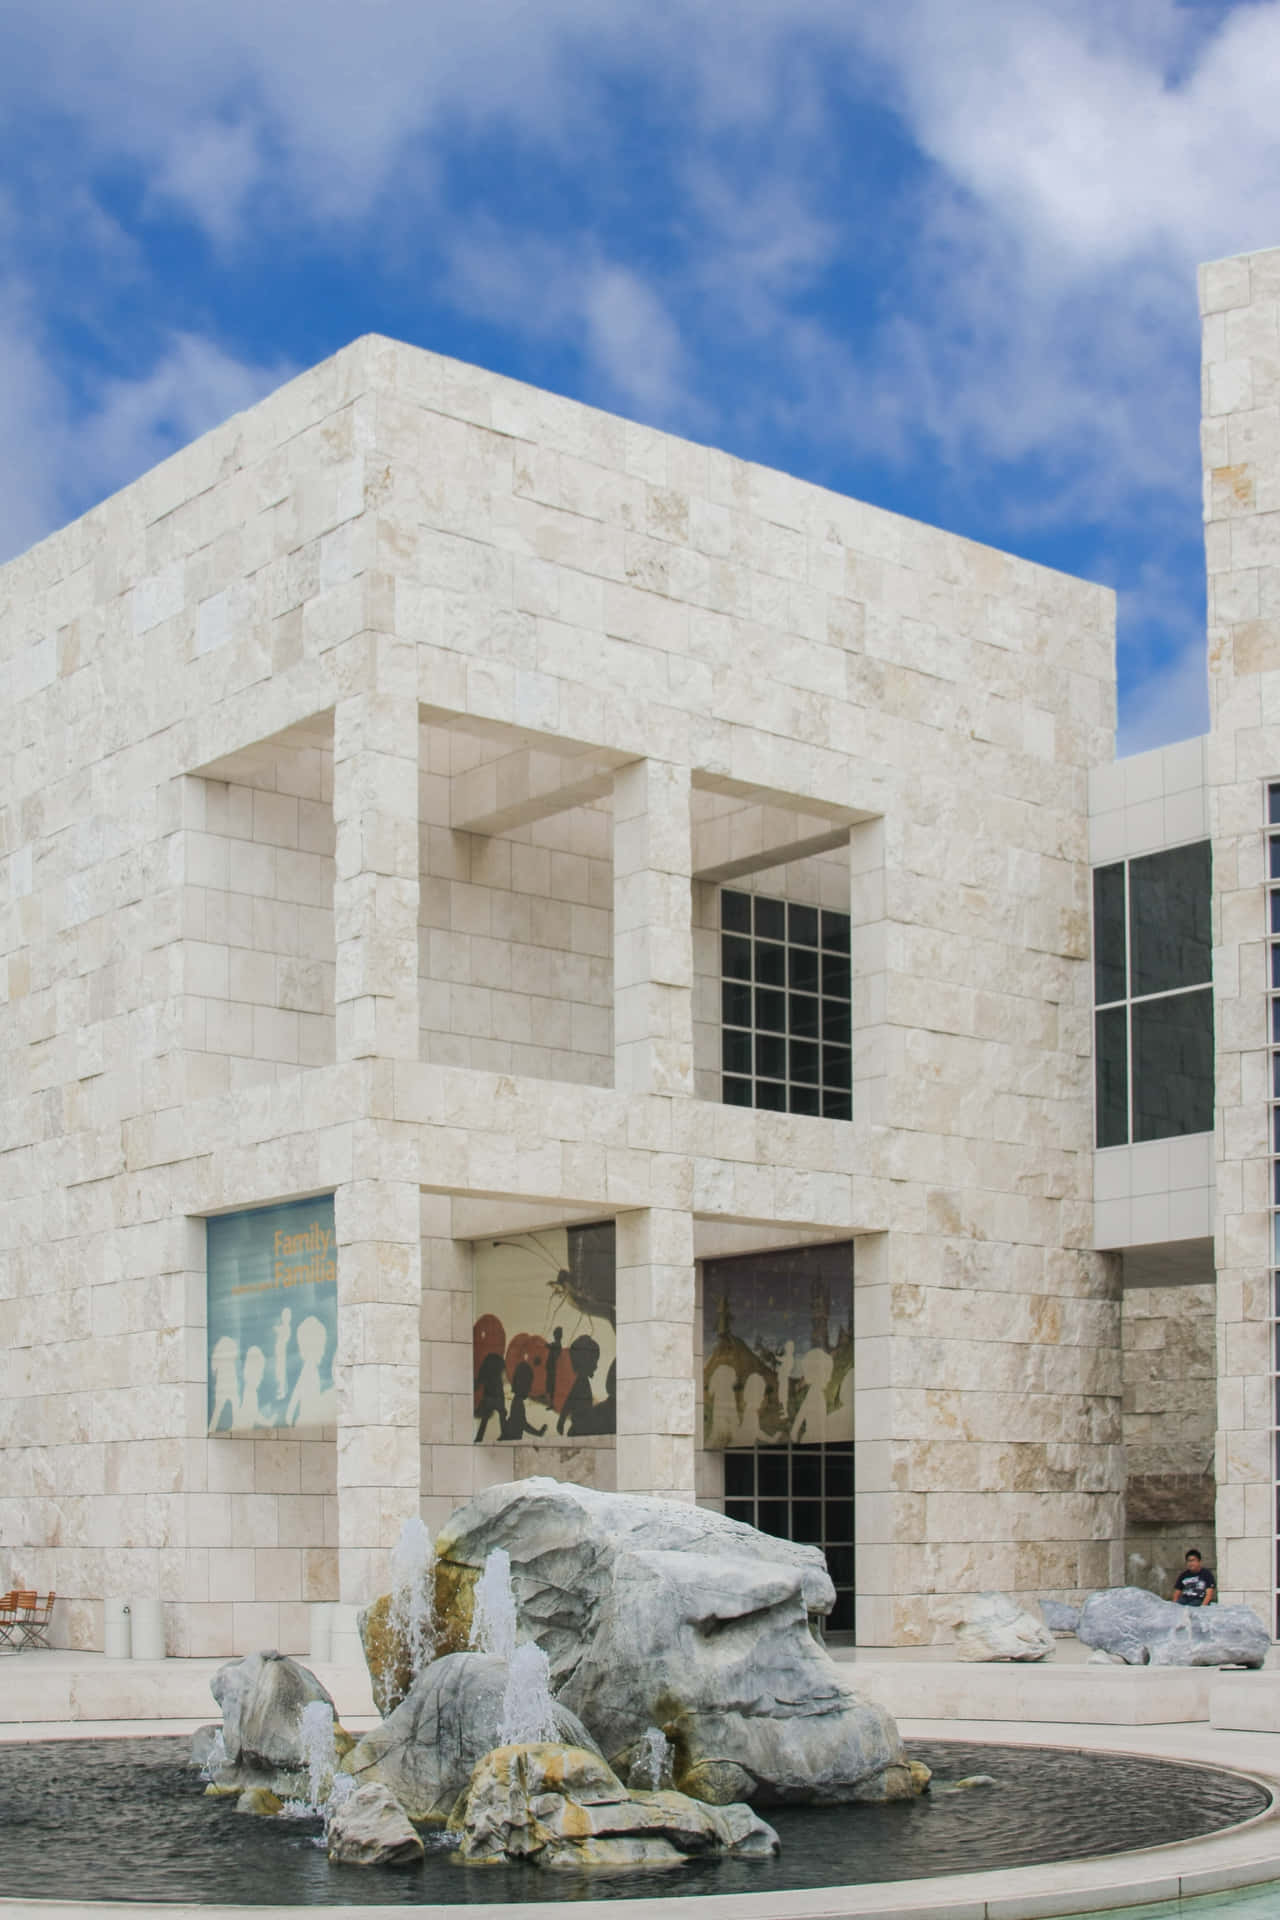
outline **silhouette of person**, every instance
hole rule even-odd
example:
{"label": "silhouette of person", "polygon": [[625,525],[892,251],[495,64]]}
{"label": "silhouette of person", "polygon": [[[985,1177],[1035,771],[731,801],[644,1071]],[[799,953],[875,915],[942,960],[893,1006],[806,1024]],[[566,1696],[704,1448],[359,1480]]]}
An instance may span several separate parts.
{"label": "silhouette of person", "polygon": [[734,1369],[725,1363],[715,1367],[707,1387],[706,1446],[713,1448],[722,1448],[732,1445],[737,1427],[737,1409],[734,1395],[735,1379]]}
{"label": "silhouette of person", "polygon": [[616,1434],[617,1427],[616,1376],[616,1362],[611,1362],[607,1371],[605,1387],[605,1398],[595,1410],[596,1431],[603,1434]]}
{"label": "silhouette of person", "polygon": [[288,1394],[287,1357],[291,1334],[292,1316],[290,1308],[286,1306],[282,1310],[275,1327],[274,1356],[275,1398],[279,1401],[285,1401]]}
{"label": "silhouette of person", "polygon": [[336,1409],[336,1396],[332,1389],[325,1391],[321,1385],[320,1367],[328,1344],[328,1333],[322,1320],[314,1315],[307,1315],[299,1324],[296,1337],[303,1364],[285,1412],[284,1425],[321,1425],[332,1417]]}
{"label": "silhouette of person", "polygon": [[848,1439],[853,1433],[853,1398],[855,1378],[853,1367],[851,1365],[843,1376],[839,1387],[835,1412],[830,1418],[832,1427],[838,1422],[839,1426],[838,1439]]}
{"label": "silhouette of person", "polygon": [[489,1352],[481,1361],[475,1377],[476,1402],[474,1411],[479,1422],[475,1438],[477,1445],[484,1440],[490,1419],[496,1415],[499,1425],[499,1438],[504,1437],[502,1431],[506,1418],[505,1385],[505,1368],[503,1356],[500,1352]]}
{"label": "silhouette of person", "polygon": [[213,1393],[214,1405],[208,1428],[210,1435],[216,1431],[225,1412],[230,1414],[229,1427],[234,1428],[239,1400],[237,1368],[239,1359],[238,1342],[225,1334],[213,1346],[210,1357],[213,1374]]}
{"label": "silhouette of person", "polygon": [[803,1437],[811,1443],[822,1442],[826,1439],[827,1411],[825,1391],[831,1376],[833,1364],[831,1355],[822,1347],[814,1346],[806,1352],[800,1371],[806,1390],[792,1427],[791,1440],[797,1444]]}
{"label": "silhouette of person", "polygon": [[557,1325],[553,1330],[553,1337],[546,1356],[544,1402],[550,1408],[554,1408],[556,1381],[559,1364],[563,1353],[562,1328]]}
{"label": "silhouette of person", "polygon": [[763,1431],[760,1424],[760,1410],[766,1394],[768,1384],[763,1373],[753,1372],[748,1375],[743,1387],[743,1412],[737,1435],[737,1444],[743,1446],[753,1446],[767,1442],[768,1437]]}
{"label": "silhouette of person", "polygon": [[[526,1400],[532,1387],[533,1369],[528,1361],[520,1361],[515,1368],[512,1380],[512,1397],[509,1412],[502,1418],[499,1437],[503,1440],[517,1441],[526,1434],[541,1436],[546,1433],[546,1426],[534,1427],[528,1422],[526,1414]],[[485,1416],[486,1422],[489,1416],[486,1412]]]}
{"label": "silhouette of person", "polygon": [[568,1422],[570,1437],[592,1431],[594,1403],[590,1382],[599,1362],[600,1348],[594,1338],[586,1334],[576,1337],[569,1349],[569,1360],[574,1372],[574,1378],[561,1410],[556,1430],[562,1435]]}
{"label": "silhouette of person", "polygon": [[259,1391],[266,1369],[265,1355],[260,1347],[253,1345],[247,1351],[244,1361],[244,1388],[235,1424],[240,1431],[249,1431],[270,1425],[264,1418],[259,1405]]}

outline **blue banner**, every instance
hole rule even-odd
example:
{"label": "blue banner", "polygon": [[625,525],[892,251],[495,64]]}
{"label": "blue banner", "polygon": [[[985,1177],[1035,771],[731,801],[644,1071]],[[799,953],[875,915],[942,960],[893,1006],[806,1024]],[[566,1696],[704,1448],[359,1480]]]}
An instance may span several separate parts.
{"label": "blue banner", "polygon": [[316,1198],[214,1217],[207,1220],[207,1276],[208,1432],[238,1434],[333,1425],[337,1416],[332,1371],[337,1329],[337,1276],[333,1195]]}

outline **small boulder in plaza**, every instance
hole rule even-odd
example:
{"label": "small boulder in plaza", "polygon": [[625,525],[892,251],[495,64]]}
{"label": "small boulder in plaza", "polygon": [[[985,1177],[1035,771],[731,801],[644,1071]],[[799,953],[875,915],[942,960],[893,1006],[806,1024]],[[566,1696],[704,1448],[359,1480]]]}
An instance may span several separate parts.
{"label": "small boulder in plaza", "polygon": [[675,1866],[688,1857],[724,1854],[765,1859],[781,1851],[775,1832],[748,1805],[710,1806],[674,1791],[629,1791],[599,1755],[553,1742],[500,1747],[482,1758],[448,1825],[460,1838],[459,1857],[472,1864],[502,1864],[517,1860],[547,1870]]}
{"label": "small boulder in plaza", "polygon": [[956,1653],[959,1658],[972,1661],[1032,1662],[1042,1660],[1054,1651],[1055,1641],[1049,1628],[1009,1596],[998,1591],[985,1591],[969,1598],[956,1615]]}
{"label": "small boulder in plaza", "polygon": [[[435,1661],[424,1670],[402,1703],[383,1721],[363,1737],[344,1761],[345,1770],[361,1785],[377,1780],[393,1792],[413,1820],[445,1822],[479,1761],[498,1744],[509,1669],[499,1656],[476,1653],[454,1653]],[[594,1749],[595,1742],[574,1713],[553,1702],[557,1734],[571,1745]]]}
{"label": "small boulder in plaza", "polygon": [[358,1788],[330,1814],[327,1830],[327,1850],[330,1863],[364,1866],[388,1866],[411,1865],[423,1858],[424,1846],[400,1804],[387,1786],[373,1781]]}
{"label": "small boulder in plaza", "polygon": [[1096,1591],[1085,1600],[1077,1630],[1078,1639],[1089,1646],[1120,1657],[1125,1663],[1200,1667],[1238,1665],[1253,1668],[1261,1667],[1272,1642],[1265,1626],[1251,1608],[1240,1606],[1183,1607],[1134,1586]]}
{"label": "small boulder in plaza", "polygon": [[1068,1636],[1076,1633],[1080,1615],[1079,1607],[1049,1600],[1043,1600],[1039,1602],[1040,1611],[1044,1624],[1054,1636]]}
{"label": "small boulder in plaza", "polygon": [[[247,1787],[263,1786],[285,1797],[294,1797],[308,1786],[308,1757],[302,1746],[301,1720],[303,1708],[313,1701],[323,1701],[333,1710],[332,1697],[311,1672],[296,1661],[275,1651],[262,1651],[222,1666],[211,1680],[211,1690],[223,1714],[222,1732],[225,1760],[215,1776],[215,1785]],[[340,1729],[334,1729],[339,1749],[347,1739]]]}

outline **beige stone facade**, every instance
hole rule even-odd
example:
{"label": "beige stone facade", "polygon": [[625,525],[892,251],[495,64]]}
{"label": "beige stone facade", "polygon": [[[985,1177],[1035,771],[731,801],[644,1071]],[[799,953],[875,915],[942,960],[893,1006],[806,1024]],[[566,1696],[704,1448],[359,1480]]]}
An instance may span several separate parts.
{"label": "beige stone facade", "polygon": [[[1121,1576],[1124,1538],[1119,1260],[1094,1248],[1088,774],[1114,750],[1114,611],[1107,591],[437,356],[371,337],[296,380],[0,572],[0,991],[0,1580],[58,1590],[61,1640],[100,1645],[103,1598],[160,1594],[174,1653],[306,1647],[310,1604],[371,1598],[405,1516],[437,1522],[480,1484],[533,1470],[715,1501],[719,1462],[699,1447],[699,1259],[822,1238],[854,1242],[858,1637],[872,1644],[947,1638],[945,1598],[977,1586],[1068,1597]],[[547,1448],[473,1445],[471,1245],[488,1235],[612,1217],[618,1229],[617,1442]],[[333,1191],[340,1294],[336,1429],[261,1439],[207,1436],[203,1221],[215,1213]],[[717,901],[723,882],[845,910],[853,917],[853,1121],[725,1106],[719,1090]],[[1225,1230],[1227,1340],[1264,1326],[1254,1260],[1266,1204],[1249,1185]],[[1240,1417],[1227,1433],[1226,1481],[1245,1497],[1269,1474]],[[1248,824],[1214,826],[1223,860],[1262,857],[1255,775]],[[1227,1548],[1235,1585],[1254,1590],[1243,1512]],[[1267,1363],[1233,1346],[1231,1381]]]}
{"label": "beige stone facade", "polygon": [[1206,547],[1209,597],[1210,731],[1208,745],[1215,894],[1216,1134],[1218,1318],[1218,1533],[1222,1597],[1246,1599],[1275,1627],[1277,1361],[1274,1220],[1275,1083],[1270,1029],[1267,870],[1267,789],[1280,778],[1280,249],[1215,263],[1201,270]]}

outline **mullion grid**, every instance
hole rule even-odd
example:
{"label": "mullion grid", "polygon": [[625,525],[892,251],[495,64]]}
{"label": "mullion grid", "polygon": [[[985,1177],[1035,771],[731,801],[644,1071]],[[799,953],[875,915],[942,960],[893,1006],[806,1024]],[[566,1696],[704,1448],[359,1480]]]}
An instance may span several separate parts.
{"label": "mullion grid", "polygon": [[[1091,915],[1095,989],[1094,1012],[1095,1091],[1095,1146],[1135,1145],[1135,1010],[1199,992],[1212,993],[1211,984],[1193,983],[1141,994],[1133,993],[1131,859],[1118,862],[1123,876],[1123,913],[1124,995],[1104,1001],[1096,999],[1096,973],[1098,928],[1096,914]],[[1125,1132],[1123,1141],[1101,1141],[1097,1077],[1100,1071],[1099,1016],[1122,1012],[1124,1020]],[[1271,1031],[1273,1040],[1280,1044],[1280,1029],[1277,1025],[1280,1013],[1273,1016]],[[1280,794],[1280,785],[1270,791]]]}
{"label": "mullion grid", "polygon": [[[1268,1035],[1271,1068],[1270,1075],[1269,1135],[1273,1169],[1271,1185],[1271,1249],[1273,1322],[1271,1343],[1273,1426],[1280,1421],[1280,1255],[1276,1249],[1280,1233],[1280,1041],[1280,995],[1277,991],[1277,960],[1280,953],[1280,858],[1280,787],[1280,783],[1271,783],[1267,790],[1267,939]],[[1278,1484],[1274,1574],[1277,1629],[1280,1633],[1280,1488]],[[1277,1478],[1276,1442],[1273,1430],[1273,1483]]]}
{"label": "mullion grid", "polygon": [[[725,1514],[772,1536],[817,1546],[825,1557],[836,1591],[836,1603],[825,1627],[832,1632],[852,1632],[855,1624],[855,1566],[853,1542],[853,1446],[827,1442],[813,1446],[770,1445],[725,1450],[724,1458],[726,1477]],[[818,1507],[818,1524],[797,1525],[797,1515]]]}
{"label": "mullion grid", "polygon": [[725,889],[721,895],[721,978],[722,1098],[728,1104],[846,1119],[851,1117],[851,1034],[850,916],[815,907]]}

